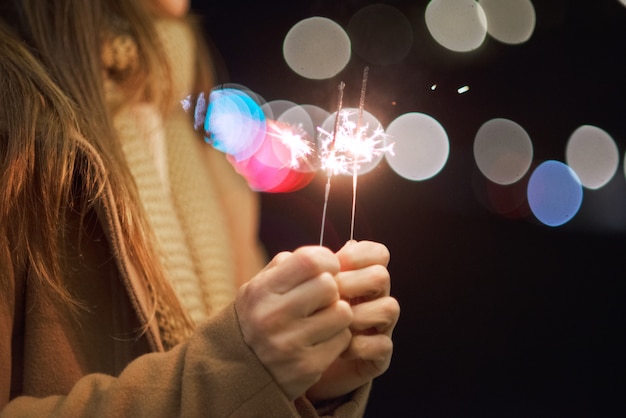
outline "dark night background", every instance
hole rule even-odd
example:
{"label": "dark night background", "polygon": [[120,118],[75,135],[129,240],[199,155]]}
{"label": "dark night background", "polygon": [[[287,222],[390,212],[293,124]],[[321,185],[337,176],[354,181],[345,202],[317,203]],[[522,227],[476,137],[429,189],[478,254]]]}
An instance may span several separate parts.
{"label": "dark night background", "polygon": [[[403,312],[394,335],[395,353],[389,372],[376,380],[366,417],[626,417],[625,319],[626,283],[626,184],[623,157],[626,150],[626,10],[617,0],[534,0],[537,22],[532,38],[523,45],[504,45],[488,36],[484,46],[470,53],[452,53],[437,45],[427,31],[423,17],[427,0],[378,2],[396,6],[413,22],[414,49],[400,65],[370,66],[366,106],[385,125],[401,114],[413,111],[429,114],[445,126],[450,142],[450,154],[445,168],[432,179],[414,183],[398,176],[383,161],[378,168],[359,179],[355,238],[384,242],[391,251],[392,294],[399,300]],[[345,27],[353,13],[372,2],[355,0],[279,1],[253,2],[192,0],[192,8],[203,16],[205,31],[221,54],[225,69],[221,79],[247,86],[267,100],[285,99],[301,104],[314,104],[334,112],[338,81],[347,82],[345,104],[356,107],[364,62],[354,54],[349,66],[332,80],[309,81],[291,72],[282,57],[282,40],[290,28],[301,19],[314,16],[328,17]],[[553,229],[536,222],[526,203],[505,213],[500,209],[525,190],[529,174],[516,186],[498,187],[488,184],[475,165],[472,152],[473,137],[484,122],[495,117],[511,118],[525,128],[534,143],[534,166],[548,159],[564,161],[567,138],[578,127],[586,123],[602,128],[617,141],[621,162],[615,178],[601,190],[585,190],[581,211],[570,223]],[[326,176],[321,175],[299,192],[262,195],[261,236],[270,254],[318,242]],[[333,179],[325,244],[336,250],[350,235],[351,178]],[[467,83],[472,89],[461,96],[455,89]]]}

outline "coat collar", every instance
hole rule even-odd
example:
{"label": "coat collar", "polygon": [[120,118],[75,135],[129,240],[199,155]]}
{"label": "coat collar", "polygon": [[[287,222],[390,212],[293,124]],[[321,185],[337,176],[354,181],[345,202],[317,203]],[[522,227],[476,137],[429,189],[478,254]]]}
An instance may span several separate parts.
{"label": "coat collar", "polygon": [[[114,194],[109,182],[105,181],[100,197],[94,205],[94,209],[106,235],[119,271],[120,276],[140,323],[144,325],[146,336],[152,350],[157,351],[164,351],[156,319],[151,308],[150,295],[146,280],[129,257],[126,245],[123,237],[119,214],[115,202]],[[107,178],[106,173],[107,171],[100,156],[94,147],[83,137],[77,134],[75,138],[83,154],[92,162],[103,178]]]}

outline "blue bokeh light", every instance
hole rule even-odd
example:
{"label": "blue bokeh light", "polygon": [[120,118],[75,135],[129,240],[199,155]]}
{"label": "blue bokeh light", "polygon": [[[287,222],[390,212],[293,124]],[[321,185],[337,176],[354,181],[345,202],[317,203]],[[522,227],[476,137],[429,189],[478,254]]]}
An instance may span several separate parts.
{"label": "blue bokeh light", "polygon": [[576,214],[581,207],[583,196],[583,190],[581,182],[575,172],[566,164],[553,160],[549,160],[542,163],[535,169],[529,180],[527,191],[528,203],[533,213],[539,221],[548,226],[560,226],[570,221]]}

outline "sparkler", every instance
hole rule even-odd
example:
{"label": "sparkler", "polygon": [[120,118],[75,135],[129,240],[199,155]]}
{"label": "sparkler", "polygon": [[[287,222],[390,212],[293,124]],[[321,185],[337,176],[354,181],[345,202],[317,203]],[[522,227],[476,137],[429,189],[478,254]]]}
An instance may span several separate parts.
{"label": "sparkler", "polygon": [[335,118],[335,124],[333,133],[330,141],[322,141],[321,143],[322,169],[326,169],[327,173],[327,182],[325,188],[325,193],[322,218],[320,237],[320,246],[323,245],[323,241],[326,215],[331,183],[331,176],[337,172],[342,166],[335,149],[341,111],[343,104],[343,96],[345,85],[343,81],[339,83],[338,92],[338,101],[337,112]]}
{"label": "sparkler", "polygon": [[[393,144],[385,145],[386,137],[380,123],[377,128],[372,130],[363,121],[365,94],[368,77],[368,67],[364,71],[361,90],[361,95],[356,124],[353,120],[356,113],[352,110],[339,108],[336,115],[334,132],[330,133],[319,127],[320,136],[320,154],[323,168],[327,171],[329,177],[327,182],[326,193],[330,190],[330,175],[335,174],[347,174],[351,172],[353,180],[352,214],[351,223],[350,239],[354,239],[354,230],[358,172],[362,164],[370,162],[377,156],[385,152],[392,152]],[[323,224],[322,232],[321,243],[323,235]],[[327,201],[326,195],[325,206]]]}
{"label": "sparkler", "polygon": [[[220,150],[228,154],[237,161],[245,161],[254,156],[259,163],[280,169],[287,168],[300,171],[312,171],[309,159],[315,150],[310,144],[310,138],[300,125],[285,124],[275,121],[266,121],[256,103],[243,92],[228,88],[219,96],[206,97],[202,92],[194,101],[190,95],[180,102],[186,112],[193,111],[195,130],[204,128],[207,141]],[[351,109],[343,109],[344,82],[340,82],[338,89],[337,111],[334,117],[334,128],[331,133],[318,126],[319,138],[317,151],[320,158],[321,167],[327,174],[319,245],[323,245],[325,227],[332,175],[352,173],[353,186],[350,240],[354,239],[354,234],[358,173],[362,164],[372,162],[374,158],[384,152],[392,152],[392,145],[386,145],[385,134],[380,124],[372,131],[364,121],[364,107],[369,68],[365,67],[363,74],[358,113]],[[250,132],[256,132],[255,141],[241,142],[241,135],[234,137],[228,136],[232,129],[237,134],[240,130],[231,127],[233,120],[246,122]],[[208,122],[219,128],[217,134],[209,131]],[[254,129],[259,122],[263,123],[263,130]],[[268,145],[262,147],[263,141]]]}
{"label": "sparkler", "polygon": [[[356,136],[355,141],[361,142],[361,129],[365,98],[369,67],[365,67],[363,72],[362,83],[359,105],[359,111],[356,129]],[[350,240],[354,240],[354,231],[355,217],[356,203],[357,181],[357,168],[358,170],[357,158],[353,158],[353,189],[352,210],[351,219]]]}

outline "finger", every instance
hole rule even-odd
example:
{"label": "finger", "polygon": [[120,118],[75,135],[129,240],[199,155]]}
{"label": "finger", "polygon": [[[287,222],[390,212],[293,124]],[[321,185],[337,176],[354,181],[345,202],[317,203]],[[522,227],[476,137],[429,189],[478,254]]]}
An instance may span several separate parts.
{"label": "finger", "polygon": [[327,272],[335,275],[339,270],[339,263],[337,258],[329,249],[319,246],[310,246],[306,247],[302,247],[290,254],[281,254],[274,261],[272,267],[262,272],[262,275],[266,278],[269,290],[275,293],[281,294],[285,293],[304,282],[323,273]]}
{"label": "finger", "polygon": [[296,318],[303,318],[308,317],[314,313],[336,302],[340,299],[337,282],[333,276],[329,273],[322,273],[316,277],[308,280],[293,288],[288,292],[281,295],[282,300],[281,303],[285,311],[291,312],[291,315]]}
{"label": "finger", "polygon": [[354,314],[351,325],[351,330],[356,333],[374,330],[378,333],[385,335],[390,336],[398,321],[400,313],[400,308],[397,300],[391,297],[385,297],[362,303],[352,307],[353,313]]}
{"label": "finger", "polygon": [[370,241],[348,241],[336,254],[340,263],[342,271],[353,270],[376,264],[387,266],[389,262],[390,256],[389,250],[382,244]]}
{"label": "finger", "polygon": [[291,255],[292,253],[287,251],[283,251],[276,254],[272,259],[263,269],[264,270],[270,269],[274,267]]}
{"label": "finger", "polygon": [[[348,330],[353,317],[352,311],[349,305],[344,301],[339,300],[331,305],[317,312],[313,315],[303,320],[294,330],[294,334],[297,340],[302,342],[304,346],[316,346],[320,345],[324,346],[327,342],[333,340],[338,335]],[[348,331],[348,339],[340,352],[347,347],[351,335]],[[328,347],[333,347],[335,343],[330,343]]]}
{"label": "finger", "polygon": [[353,336],[347,349],[341,355],[342,360],[362,360],[366,362],[371,362],[373,366],[377,371],[375,375],[383,373],[389,366],[393,352],[393,343],[392,339],[385,335],[379,334],[369,336],[367,335],[361,335]]}
{"label": "finger", "polygon": [[[250,305],[254,306],[253,317],[259,319],[259,325],[265,334],[280,333],[284,330],[290,328],[294,322],[300,321],[333,304],[340,300],[337,284],[334,277],[329,273],[324,273],[306,281],[287,292],[280,294],[265,291],[262,286],[266,283],[262,280],[254,281],[247,284],[242,288],[242,292],[250,296]],[[348,307],[351,321],[352,310]]]}
{"label": "finger", "polygon": [[382,296],[388,296],[390,293],[390,275],[388,271],[384,266],[378,264],[355,270],[340,272],[336,277],[338,287],[342,298],[353,299],[359,298],[358,302],[365,300],[370,300]]}
{"label": "finger", "polygon": [[298,351],[302,348],[315,351],[317,356],[329,352],[336,353],[334,358],[347,348],[352,336],[349,327],[352,317],[352,310],[345,301],[339,301],[319,311],[307,318],[287,324],[279,334],[275,334],[270,345],[272,353],[290,353],[294,351]]}

